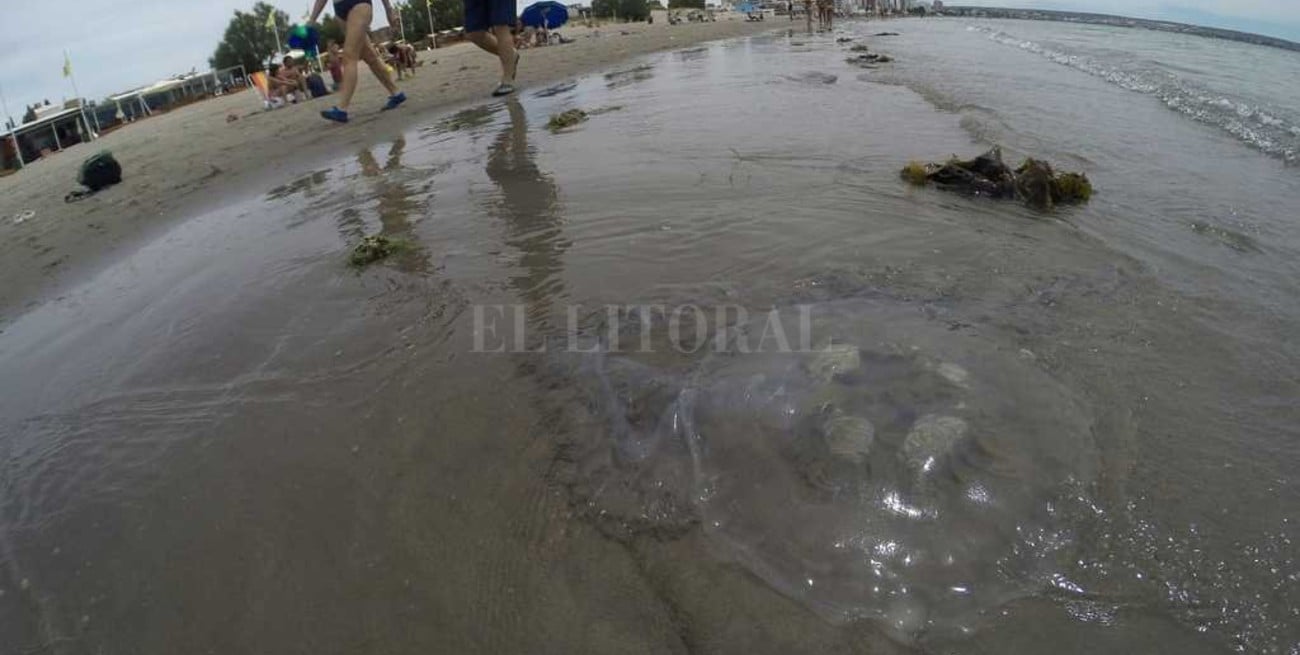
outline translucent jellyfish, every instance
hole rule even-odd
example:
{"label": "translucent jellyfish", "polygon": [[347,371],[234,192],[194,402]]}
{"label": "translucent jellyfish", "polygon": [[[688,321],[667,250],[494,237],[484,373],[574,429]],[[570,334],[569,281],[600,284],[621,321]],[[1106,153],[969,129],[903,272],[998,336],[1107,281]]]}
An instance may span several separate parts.
{"label": "translucent jellyfish", "polygon": [[1088,413],[1073,393],[1011,347],[934,323],[910,305],[855,301],[816,306],[806,343],[823,344],[807,352],[715,352],[687,366],[657,367],[644,356],[590,355],[577,376],[586,416],[574,434],[575,490],[592,515],[617,526],[620,534],[650,533],[662,537],[700,528],[722,553],[831,621],[875,620],[905,642],[972,627],[981,614],[1044,586],[1068,541],[1069,522],[1056,509],[1058,499],[1086,487],[1095,477],[1096,459]]}

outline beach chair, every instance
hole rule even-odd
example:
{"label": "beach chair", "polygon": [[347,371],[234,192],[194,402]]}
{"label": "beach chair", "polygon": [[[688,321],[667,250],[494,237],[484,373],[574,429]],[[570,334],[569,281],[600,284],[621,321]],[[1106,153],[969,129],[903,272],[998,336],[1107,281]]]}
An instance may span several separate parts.
{"label": "beach chair", "polygon": [[274,109],[275,105],[272,100],[270,90],[269,78],[266,72],[255,72],[248,76],[250,86],[260,97],[264,109]]}

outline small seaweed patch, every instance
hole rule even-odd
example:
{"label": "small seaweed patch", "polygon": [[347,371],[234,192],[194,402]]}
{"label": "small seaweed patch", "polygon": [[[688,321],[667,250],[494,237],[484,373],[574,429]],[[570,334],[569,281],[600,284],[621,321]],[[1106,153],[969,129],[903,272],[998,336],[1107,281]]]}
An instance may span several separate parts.
{"label": "small seaweed patch", "polygon": [[1053,180],[1053,198],[1059,202],[1073,204],[1085,203],[1089,201],[1093,192],[1093,188],[1089,179],[1082,173],[1059,173]]}
{"label": "small seaweed patch", "polygon": [[867,67],[876,64],[887,63],[894,62],[893,58],[888,55],[876,53],[866,53],[847,58],[846,62],[852,64]]}
{"label": "small seaweed patch", "polygon": [[365,236],[360,243],[354,248],[349,257],[349,264],[356,268],[363,268],[367,266],[384,260],[396,254],[413,249],[414,244],[406,240],[393,238],[382,235]]}
{"label": "small seaweed patch", "polygon": [[902,177],[911,184],[917,186],[924,186],[927,184],[929,171],[924,163],[912,161],[905,166],[902,171]]}
{"label": "small seaweed patch", "polygon": [[579,109],[571,109],[556,115],[552,115],[548,121],[547,128],[553,132],[558,132],[572,127],[588,120],[590,115],[586,111]]}
{"label": "small seaweed patch", "polygon": [[853,52],[864,53],[869,52],[869,46],[862,44],[858,44],[850,47],[848,51]]}

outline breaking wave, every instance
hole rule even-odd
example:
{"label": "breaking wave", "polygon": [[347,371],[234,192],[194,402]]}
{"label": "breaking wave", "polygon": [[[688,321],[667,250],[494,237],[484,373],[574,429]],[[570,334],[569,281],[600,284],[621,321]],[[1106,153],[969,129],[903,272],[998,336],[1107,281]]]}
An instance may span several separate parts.
{"label": "breaking wave", "polygon": [[1281,158],[1288,163],[1300,163],[1300,120],[1279,116],[1280,110],[1257,106],[1248,101],[1211,91],[1166,70],[1149,68],[1131,70],[1084,55],[1069,53],[986,26],[973,25],[966,28],[970,31],[986,34],[990,40],[1036,54],[1057,63],[1082,71],[1125,89],[1155,97],[1168,107],[1199,122],[1215,126],[1229,133],[1239,140],[1267,154]]}

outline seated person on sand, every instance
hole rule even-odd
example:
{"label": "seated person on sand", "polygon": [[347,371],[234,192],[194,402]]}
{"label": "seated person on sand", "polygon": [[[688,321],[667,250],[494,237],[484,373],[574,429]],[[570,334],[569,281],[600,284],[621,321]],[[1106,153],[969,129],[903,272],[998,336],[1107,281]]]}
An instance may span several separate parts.
{"label": "seated person on sand", "polygon": [[268,79],[272,98],[278,98],[282,101],[289,102],[288,93],[296,94],[293,102],[297,102],[298,98],[307,98],[306,79],[293,57],[285,56],[282,65],[277,67],[273,66]]}
{"label": "seated person on sand", "polygon": [[343,79],[343,52],[338,42],[331,40],[328,45],[327,50],[328,69],[331,75],[333,86],[332,91],[338,91],[341,86]]}

